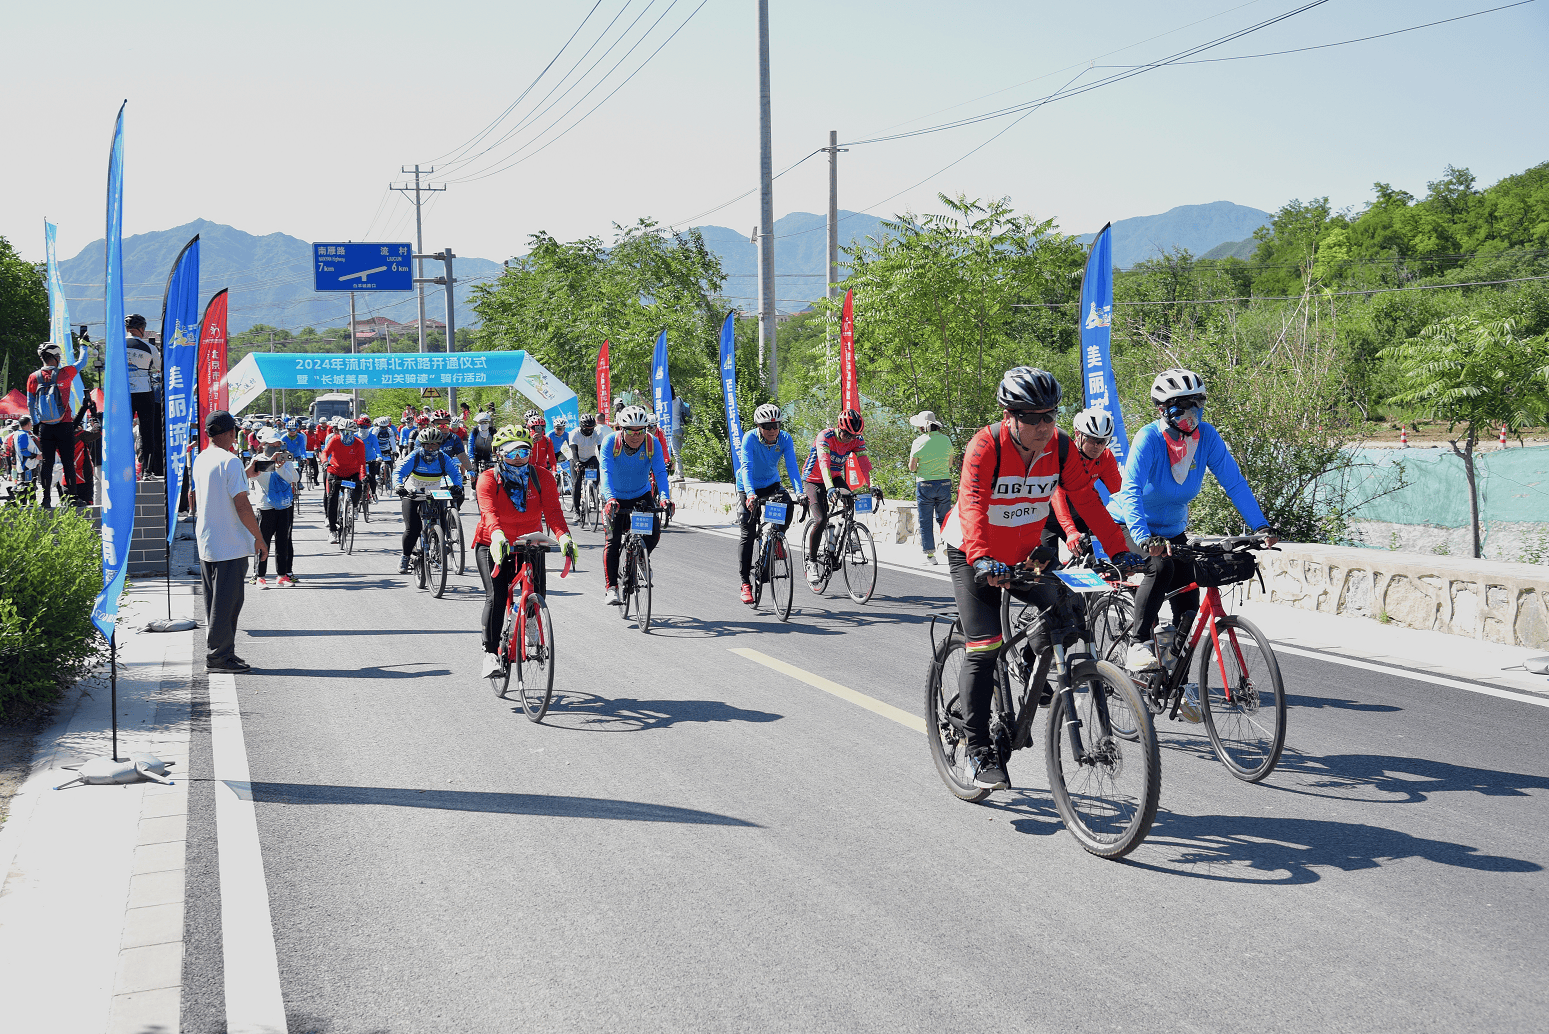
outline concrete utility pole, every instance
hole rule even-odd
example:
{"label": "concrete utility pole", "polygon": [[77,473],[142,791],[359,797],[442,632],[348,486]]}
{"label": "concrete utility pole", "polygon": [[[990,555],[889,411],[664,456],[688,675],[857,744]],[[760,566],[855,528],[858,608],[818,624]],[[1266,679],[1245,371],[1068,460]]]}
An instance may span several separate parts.
{"label": "concrete utility pole", "polygon": [[412,188],[406,184],[402,186],[390,184],[390,188],[403,194],[407,198],[412,189],[415,212],[416,234],[415,246],[416,254],[415,283],[420,285],[417,289],[417,311],[419,331],[419,352],[423,353],[427,350],[425,322],[425,297],[422,259],[423,245],[421,193],[432,193],[446,190],[445,186],[436,187],[426,183],[422,188],[420,177],[434,172],[434,166],[423,170],[416,164],[412,170],[407,167],[400,167],[402,173],[414,173],[414,182]]}
{"label": "concrete utility pole", "polygon": [[[837,154],[849,150],[837,147],[837,131],[831,130],[827,151],[830,157],[829,176],[829,200],[827,220],[827,277],[826,298],[831,302],[837,298],[838,240]],[[831,376],[833,371],[832,346],[834,315],[830,311],[827,322],[825,344],[825,370]]]}
{"label": "concrete utility pole", "polygon": [[[446,332],[446,354],[455,352],[455,337],[454,286],[456,282],[453,267],[454,253],[448,248],[441,252],[430,254],[417,254],[413,257],[417,260],[426,259],[440,261],[444,264],[445,276],[434,278],[414,278],[416,284],[432,283],[445,286]],[[455,387],[449,387],[448,396],[448,412],[452,411],[456,406]]]}
{"label": "concrete utility pole", "polygon": [[758,0],[758,17],[760,94],[760,156],[761,218],[759,240],[760,270],[760,356],[767,353],[769,368],[769,388],[772,397],[778,399],[778,363],[774,253],[772,177],[772,143],[770,94],[768,0]]}
{"label": "concrete utility pole", "polygon": [[[350,291],[350,320],[349,324],[350,344],[350,354],[355,355],[357,348],[355,292]],[[351,418],[358,414],[359,400],[358,388],[352,390],[352,405]]]}
{"label": "concrete utility pole", "polygon": [[[271,416],[279,417],[281,414],[275,407],[275,389],[270,388],[270,410]],[[273,332],[269,333],[268,351],[271,355],[274,350]]]}

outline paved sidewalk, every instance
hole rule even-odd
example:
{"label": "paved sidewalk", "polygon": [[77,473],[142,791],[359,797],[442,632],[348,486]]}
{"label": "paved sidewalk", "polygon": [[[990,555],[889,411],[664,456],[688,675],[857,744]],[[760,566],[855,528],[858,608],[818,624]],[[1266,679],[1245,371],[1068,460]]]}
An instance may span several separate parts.
{"label": "paved sidewalk", "polygon": [[[119,757],[146,750],[172,762],[172,786],[143,782],[121,786],[76,785],[56,792],[53,788],[75,775],[62,766],[111,753],[110,689],[106,669],[77,685],[60,703],[60,719],[38,738],[30,775],[14,799],[10,817],[0,833],[0,972],[5,973],[4,1029],[65,1034],[176,1032],[179,1028],[182,958],[190,683],[196,631],[160,634],[136,631],[168,613],[165,581],[155,578],[134,583],[121,609],[118,631]],[[179,541],[173,558],[172,616],[203,618],[202,598],[194,594],[194,579],[176,577],[190,562],[192,542]]]}

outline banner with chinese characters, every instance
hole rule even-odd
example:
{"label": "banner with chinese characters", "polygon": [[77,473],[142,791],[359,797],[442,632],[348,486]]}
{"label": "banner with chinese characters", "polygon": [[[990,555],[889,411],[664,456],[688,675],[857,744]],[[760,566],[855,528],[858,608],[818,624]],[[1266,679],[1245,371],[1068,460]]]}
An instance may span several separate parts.
{"label": "banner with chinese characters", "polygon": [[116,120],[107,173],[104,289],[106,330],[103,344],[105,348],[101,517],[103,587],[94,604],[92,620],[105,639],[113,640],[120,596],[123,592],[136,510],[136,464],[128,383],[128,364],[124,332],[124,283],[122,241],[124,166],[124,111],[128,101],[121,106]]}
{"label": "banner with chinese characters", "polygon": [[208,438],[205,428],[205,421],[209,414],[227,408],[228,392],[226,379],[227,363],[227,289],[222,289],[213,296],[206,307],[200,330],[198,369],[198,393],[199,411],[197,415],[200,449],[208,449]]}
{"label": "banner with chinese characters", "polygon": [[734,484],[740,481],[742,431],[740,423],[735,362],[735,311],[728,313],[723,323],[720,341],[720,363],[723,385]]}
{"label": "banner with chinese characters", "polygon": [[853,288],[846,291],[842,309],[840,343],[840,369],[841,409],[860,411],[861,402],[854,346],[854,323]]}
{"label": "banner with chinese characters", "polygon": [[609,341],[605,339],[601,347],[596,366],[595,378],[596,384],[595,392],[599,415],[598,419],[604,422],[612,421],[612,406],[609,349]]}
{"label": "banner with chinese characters", "polygon": [[652,380],[654,409],[661,431],[670,439],[673,432],[671,403],[673,395],[670,381],[667,337],[665,329],[659,333],[653,355],[653,375]]}
{"label": "banner with chinese characters", "polygon": [[182,479],[186,464],[189,430],[194,414],[191,396],[200,333],[199,284],[199,238],[197,234],[187,243],[174,262],[165,293],[162,313],[164,428],[168,542],[172,541]]}
{"label": "banner with chinese characters", "polygon": [[1128,445],[1110,354],[1111,320],[1113,304],[1111,224],[1104,226],[1093,242],[1082,283],[1080,330],[1083,361],[1083,382],[1086,407],[1106,410],[1114,419],[1114,434],[1110,446],[1121,468],[1125,462]]}

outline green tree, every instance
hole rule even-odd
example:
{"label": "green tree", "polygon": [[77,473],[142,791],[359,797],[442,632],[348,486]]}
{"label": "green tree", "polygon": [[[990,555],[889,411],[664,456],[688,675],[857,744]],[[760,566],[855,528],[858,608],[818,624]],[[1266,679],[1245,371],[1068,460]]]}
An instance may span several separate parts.
{"label": "green tree", "polygon": [[1448,421],[1450,431],[1463,430],[1461,448],[1456,438],[1448,443],[1463,461],[1469,494],[1474,558],[1482,556],[1474,452],[1482,433],[1502,424],[1509,430],[1541,422],[1549,411],[1549,339],[1522,340],[1512,319],[1486,321],[1473,315],[1449,317],[1425,328],[1419,335],[1384,350],[1384,356],[1397,362],[1406,386],[1392,401],[1423,408],[1435,419]]}
{"label": "green tree", "polygon": [[39,343],[49,338],[49,312],[45,273],[42,264],[28,262],[21,258],[5,238],[0,237],[0,367],[8,370],[7,383],[0,386],[0,395],[14,388],[24,388],[27,376],[40,365],[36,350]]}

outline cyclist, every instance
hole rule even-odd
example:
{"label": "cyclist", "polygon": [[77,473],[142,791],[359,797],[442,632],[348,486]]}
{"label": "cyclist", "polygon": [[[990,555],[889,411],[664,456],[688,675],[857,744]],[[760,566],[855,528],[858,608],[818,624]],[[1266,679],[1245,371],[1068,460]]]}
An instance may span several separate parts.
{"label": "cyclist", "polygon": [[476,419],[476,424],[470,442],[476,468],[489,465],[492,461],[493,427],[491,421],[491,416],[488,412],[480,411]]}
{"label": "cyclist", "polygon": [[465,447],[469,437],[469,431],[461,417],[451,419],[451,432],[457,436],[464,443]]}
{"label": "cyclist", "polygon": [[[1088,408],[1077,413],[1073,420],[1073,438],[1078,457],[1092,476],[1094,482],[1101,485],[1111,494],[1120,490],[1122,478],[1116,458],[1108,446],[1114,432],[1114,422],[1111,414],[1102,409]],[[1062,538],[1073,557],[1083,554],[1087,547],[1082,538],[1091,531],[1080,516],[1071,512],[1067,496],[1062,488],[1056,487],[1050,503],[1056,520],[1045,521],[1041,544],[1055,552]]]}
{"label": "cyclist", "polygon": [[[1194,582],[1194,564],[1190,559],[1169,556],[1169,544],[1185,544],[1189,503],[1198,495],[1206,468],[1211,472],[1255,535],[1266,536],[1271,546],[1278,540],[1232,455],[1214,427],[1202,419],[1206,395],[1204,380],[1191,370],[1173,368],[1157,375],[1150,394],[1159,418],[1136,433],[1124,474],[1124,486],[1116,498],[1116,509],[1128,525],[1131,536],[1148,553],[1144,576],[1136,595],[1127,667],[1135,672],[1158,666],[1152,636],[1165,594]],[[1199,609],[1198,589],[1171,598],[1175,627],[1186,629],[1186,618]]]}
{"label": "cyclist", "polygon": [[565,447],[568,443],[567,418],[563,415],[557,415],[554,420],[553,430],[548,436],[556,458],[562,458]]}
{"label": "cyclist", "polygon": [[366,465],[366,446],[355,436],[356,426],[340,416],[337,421],[336,431],[324,445],[321,459],[327,474],[325,510],[330,532],[330,543],[339,543],[339,500],[343,480],[355,480],[355,486],[349,494],[358,508],[367,472]]}
{"label": "cyclist", "polygon": [[373,499],[376,495],[382,457],[379,440],[372,430],[372,424],[369,416],[360,416],[353,422],[365,450],[367,471],[366,485]]}
{"label": "cyclist", "polygon": [[408,574],[411,554],[419,541],[422,528],[417,501],[409,497],[411,490],[428,491],[440,485],[443,478],[450,478],[453,484],[454,504],[460,501],[463,484],[461,466],[453,461],[442,448],[443,431],[438,427],[428,426],[419,431],[415,448],[399,466],[395,475],[398,496],[404,497],[400,512],[406,528],[401,543],[402,553],[398,574]]}
{"label": "cyclist", "polygon": [[398,454],[400,459],[405,457],[414,449],[414,437],[417,431],[417,420],[412,414],[403,421],[398,430],[397,438]]}
{"label": "cyclist", "polygon": [[[1006,372],[996,392],[1004,419],[977,432],[965,450],[957,500],[941,530],[956,601],[967,642],[966,656],[958,687],[976,787],[1004,790],[1009,784],[1004,766],[991,740],[989,725],[996,656],[1002,642],[999,614],[1002,588],[1009,580],[1012,565],[1022,564],[1041,571],[1054,557],[1038,544],[1054,487],[1064,487],[1072,504],[1112,555],[1124,551],[1124,538],[1093,489],[1092,475],[1070,447],[1070,439],[1054,425],[1061,389],[1051,372],[1021,366]],[[1017,589],[1017,598],[1046,610],[1063,598],[1054,588],[1040,583],[1026,590]]]}
{"label": "cyclist", "polygon": [[[618,415],[619,430],[603,439],[600,451],[600,483],[606,526],[604,552],[605,598],[608,605],[622,605],[617,589],[620,543],[629,526],[631,510],[654,510],[653,476],[664,497],[670,498],[664,457],[659,447],[647,430],[647,414],[639,406],[627,406]],[[652,552],[660,538],[660,525],[653,519],[653,531],[644,539],[647,552]]]}
{"label": "cyclist", "polygon": [[572,464],[572,515],[579,511],[581,492],[586,469],[599,469],[598,455],[601,442],[605,436],[599,429],[596,417],[590,413],[580,416],[577,429],[570,434],[568,442],[569,454]]}
{"label": "cyclist", "polygon": [[286,433],[281,438],[281,442],[298,465],[305,459],[305,454],[308,449],[308,445],[306,436],[302,429],[302,424],[299,418],[294,418],[289,421]]}
{"label": "cyclist", "polygon": [[[786,517],[781,526],[782,534],[789,527],[793,514],[792,498],[801,475],[791,435],[781,429],[780,409],[776,404],[766,403],[754,410],[755,428],[746,432],[740,444],[741,458],[737,487],[744,506],[739,513],[739,573],[741,602],[751,605],[754,600],[749,577],[753,550],[763,505],[767,500],[786,503]],[[787,493],[779,471],[782,458],[792,490]]]}
{"label": "cyclist", "polygon": [[857,410],[847,409],[840,413],[834,427],[825,429],[817,435],[803,469],[803,486],[812,516],[806,543],[806,577],[814,587],[822,580],[822,570],[817,560],[822,535],[827,523],[830,504],[849,492],[845,479],[846,460],[854,455],[863,476],[869,478],[871,466],[862,434],[865,421]]}
{"label": "cyclist", "polygon": [[558,459],[546,430],[546,421],[542,413],[536,410],[531,410],[526,415],[526,423],[528,436],[531,441],[531,462],[549,471],[552,477],[557,469]]}
{"label": "cyclist", "polygon": [[[512,426],[502,431],[493,444],[496,467],[479,475],[476,488],[480,517],[473,539],[476,562],[486,593],[483,615],[484,676],[500,671],[497,653],[511,582],[520,566],[512,545],[522,536],[542,531],[545,520],[551,533],[558,537],[563,555],[573,561],[579,556],[565,521],[558,486],[547,470],[530,462],[534,443],[526,431]],[[546,549],[529,550],[527,558],[532,570],[533,590],[541,596],[546,590]]]}
{"label": "cyclist", "polygon": [[[441,447],[446,454],[457,460],[459,466],[466,475],[472,473],[467,450],[464,445],[462,439],[451,431],[451,414],[443,409],[435,412],[432,418],[432,424],[442,432]],[[462,503],[462,494],[460,490],[454,496],[454,507],[460,509]]]}

